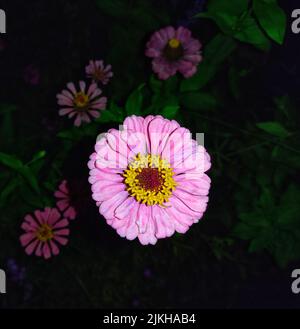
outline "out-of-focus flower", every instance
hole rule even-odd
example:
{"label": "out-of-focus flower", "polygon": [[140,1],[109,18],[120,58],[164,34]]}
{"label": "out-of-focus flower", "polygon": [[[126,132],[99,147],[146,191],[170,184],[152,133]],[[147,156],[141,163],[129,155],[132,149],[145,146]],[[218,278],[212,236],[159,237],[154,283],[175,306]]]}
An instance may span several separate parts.
{"label": "out-of-focus flower", "polygon": [[197,65],[201,62],[202,58],[200,50],[201,48],[201,43],[196,39],[191,36],[191,31],[181,26],[177,30],[170,26],[157,31],[153,34],[146,46],[145,55],[152,58],[152,67],[154,72],[157,73],[159,78],[165,80],[179,72],[186,78],[193,76],[197,70]]}
{"label": "out-of-focus flower", "polygon": [[27,275],[25,267],[21,266],[15,259],[11,258],[10,257],[7,261],[7,270],[8,280],[10,283],[14,283],[14,288],[21,288],[23,293],[23,299],[26,303],[31,297],[33,288],[31,283],[29,282],[28,281]]}
{"label": "out-of-focus flower", "polygon": [[11,258],[7,260],[7,272],[10,279],[12,281],[18,284],[22,284],[24,281],[26,277],[26,272],[25,267],[21,267],[16,261],[15,259]]}
{"label": "out-of-focus flower", "polygon": [[87,77],[92,79],[96,82],[100,82],[104,85],[108,83],[111,77],[113,77],[113,74],[111,65],[109,65],[105,66],[102,60],[95,60],[97,61],[90,60],[89,64],[87,65],[85,69],[86,71]]}
{"label": "out-of-focus flower", "polygon": [[95,146],[95,152],[91,156],[88,165],[90,172],[89,181],[92,185],[92,196],[108,224],[114,228],[120,236],[131,240],[138,238],[143,245],[156,243],[157,239],[169,237],[176,231],[180,233],[185,233],[191,225],[198,222],[206,210],[210,185],[210,178],[204,173],[211,167],[210,158],[204,147],[191,138],[189,130],[182,127],[174,120],[170,121],[160,116],[152,116],[142,117],[132,116],[125,119],[122,130],[111,129],[107,134],[99,139]]}
{"label": "out-of-focus flower", "polygon": [[33,65],[27,65],[29,66],[25,67],[23,75],[26,83],[32,85],[38,85],[40,81],[40,73],[38,69]]}
{"label": "out-of-focus flower", "polygon": [[80,89],[78,92],[76,89],[74,83],[71,82],[66,85],[68,89],[64,89],[61,93],[57,95],[58,103],[62,107],[59,112],[59,116],[68,115],[69,119],[75,116],[74,126],[80,126],[82,122],[90,122],[92,118],[98,118],[100,115],[100,110],[106,109],[107,97],[100,97],[102,91],[98,88],[96,83],[91,83],[86,92],[86,84],[83,80],[79,82]]}
{"label": "out-of-focus flower", "polygon": [[144,277],[148,279],[152,277],[152,271],[148,268],[147,267],[144,271]]}
{"label": "out-of-focus flower", "polygon": [[67,181],[65,180],[63,181],[62,181],[54,195],[58,200],[56,204],[57,208],[63,213],[64,218],[66,218],[72,220],[76,218],[76,211],[72,205],[71,204],[71,198]]}
{"label": "out-of-focus flower", "polygon": [[20,241],[25,250],[28,255],[35,253],[36,256],[48,259],[53,255],[58,255],[59,251],[58,244],[62,245],[66,245],[68,241],[67,236],[69,235],[69,231],[68,227],[69,223],[67,219],[61,217],[59,211],[55,208],[50,208],[46,207],[44,211],[36,210],[33,215],[26,215],[21,226],[25,233],[20,236]]}

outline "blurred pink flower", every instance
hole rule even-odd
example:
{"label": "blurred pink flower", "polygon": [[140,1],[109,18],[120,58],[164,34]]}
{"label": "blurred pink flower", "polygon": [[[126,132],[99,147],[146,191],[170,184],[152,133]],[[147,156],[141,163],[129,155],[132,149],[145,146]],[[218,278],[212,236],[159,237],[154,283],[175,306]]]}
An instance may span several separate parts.
{"label": "blurred pink flower", "polygon": [[157,73],[160,79],[164,80],[176,74],[177,71],[181,73],[186,79],[192,76],[197,72],[197,65],[201,62],[202,58],[200,50],[201,48],[201,43],[192,37],[189,29],[182,27],[175,29],[171,26],[159,30],[154,33],[147,44],[145,54],[149,57],[153,58],[152,63],[152,68],[155,73]]}
{"label": "blurred pink flower", "polygon": [[176,231],[180,233],[186,233],[191,225],[198,222],[206,210],[211,180],[205,173],[211,166],[210,158],[204,147],[191,138],[189,130],[182,127],[174,120],[170,121],[160,116],[152,116],[142,117],[132,116],[126,118],[121,130],[111,129],[97,141],[94,152],[90,157],[88,165],[90,172],[89,182],[92,186],[92,196],[108,224],[114,228],[120,236],[131,240],[138,238],[142,245],[157,243],[157,239],[169,237]]}
{"label": "blurred pink flower", "polygon": [[71,198],[67,182],[66,180],[63,180],[59,186],[58,190],[54,194],[57,199],[59,199],[56,204],[57,208],[63,213],[64,218],[71,219],[69,220],[74,220],[76,217],[76,211],[74,208],[71,204]]}
{"label": "blurred pink flower", "polygon": [[107,97],[100,97],[102,91],[98,88],[96,83],[91,83],[86,92],[86,84],[83,80],[79,82],[80,89],[78,92],[76,89],[74,83],[71,82],[66,85],[68,89],[64,89],[61,93],[57,95],[58,103],[62,107],[59,112],[59,116],[68,115],[69,119],[75,116],[74,126],[80,126],[82,122],[91,122],[91,118],[98,118],[100,115],[100,110],[106,109]]}
{"label": "blurred pink flower", "polygon": [[95,82],[100,82],[104,85],[108,83],[111,77],[113,77],[113,74],[111,65],[109,65],[105,66],[102,60],[98,60],[96,61],[90,60],[89,64],[85,67],[86,73],[88,78],[92,78]]}
{"label": "blurred pink flower", "polygon": [[46,207],[44,211],[36,210],[33,215],[26,215],[21,226],[25,233],[20,236],[20,241],[23,247],[25,247],[25,252],[29,255],[35,253],[36,256],[48,259],[53,255],[59,255],[59,249],[57,244],[66,245],[68,241],[67,237],[69,234],[69,229],[67,228],[69,224],[68,220],[64,218],[62,219],[59,212],[56,208],[50,208]]}
{"label": "blurred pink flower", "polygon": [[32,85],[38,85],[40,81],[40,73],[38,69],[35,66],[31,65],[27,65],[29,66],[25,67],[23,76],[26,83]]}

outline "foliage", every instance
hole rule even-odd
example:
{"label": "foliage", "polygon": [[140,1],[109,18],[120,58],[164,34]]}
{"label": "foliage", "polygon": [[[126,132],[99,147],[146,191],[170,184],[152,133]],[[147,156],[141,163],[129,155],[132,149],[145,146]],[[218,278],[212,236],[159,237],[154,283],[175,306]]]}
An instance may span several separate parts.
{"label": "foliage", "polygon": [[[264,96],[259,78],[266,62],[265,57],[272,54],[272,44],[283,45],[286,28],[286,16],[275,0],[209,0],[191,28],[194,36],[203,42],[203,59],[195,75],[188,79],[175,76],[165,81],[158,80],[151,70],[150,62],[144,55],[145,44],[151,33],[157,29],[173,23],[175,15],[171,17],[171,2],[116,0],[95,0],[92,16],[98,25],[104,21],[106,29],[97,25],[98,34],[96,42],[92,33],[94,25],[80,32],[80,41],[101,44],[97,50],[113,66],[114,77],[105,90],[109,100],[107,108],[98,119],[79,128],[71,127],[66,118],[58,118],[55,96],[60,87],[76,75],[77,65],[83,66],[95,52],[73,44],[65,52],[62,62],[72,62],[68,68],[55,63],[45,74],[44,85],[35,90],[31,88],[18,100],[3,101],[0,107],[0,209],[3,216],[0,223],[0,238],[20,261],[32,267],[30,275],[37,279],[35,289],[43,294],[51,305],[56,305],[62,294],[46,276],[56,276],[68,284],[69,291],[80,291],[79,306],[101,307],[115,305],[124,307],[139,295],[140,306],[153,306],[150,295],[164,287],[165,291],[172,288],[162,280],[146,285],[141,277],[145,267],[150,266],[157,275],[163,270],[166,277],[178,272],[189,282],[193,282],[208,295],[204,282],[209,282],[216,262],[221,263],[220,268],[234,268],[240,270],[241,263],[248,268],[259,262],[260,257],[274,260],[281,268],[300,258],[300,227],[299,222],[300,192],[297,175],[300,165],[299,120],[296,101],[286,94]],[[189,234],[176,236],[161,242],[152,249],[138,247],[131,242],[115,240],[91,202],[83,211],[75,227],[70,246],[56,259],[47,264],[35,259],[28,260],[19,246],[17,234],[21,221],[25,214],[39,208],[54,205],[53,193],[62,178],[83,180],[88,186],[86,164],[98,134],[122,123],[125,117],[133,114],[138,115],[159,114],[170,119],[175,119],[195,133],[204,131],[206,147],[212,156],[213,166],[209,174],[212,178],[212,188],[208,210],[202,222],[194,226]],[[87,2],[82,1],[82,7],[74,7],[68,0],[62,7],[62,13],[74,23],[83,14],[89,22],[91,17],[82,11]],[[202,265],[188,276],[184,270],[186,263]],[[174,304],[174,293],[163,297],[170,307]],[[47,118],[55,128],[41,125],[43,116]],[[214,279],[221,279],[223,272],[214,273]],[[36,306],[41,301],[32,299],[31,305]],[[60,81],[54,82],[53,68]],[[192,306],[192,299],[181,304]],[[24,121],[24,111],[30,112]],[[69,302],[74,304],[76,299],[71,297]],[[228,278],[233,274],[227,269]],[[169,284],[181,284],[171,280]]]}

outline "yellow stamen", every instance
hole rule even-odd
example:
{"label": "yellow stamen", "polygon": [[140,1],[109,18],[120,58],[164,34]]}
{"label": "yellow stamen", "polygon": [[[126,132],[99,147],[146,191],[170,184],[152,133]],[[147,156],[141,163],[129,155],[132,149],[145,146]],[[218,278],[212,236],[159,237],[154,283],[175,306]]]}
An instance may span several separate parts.
{"label": "yellow stamen", "polygon": [[36,233],[36,235],[37,239],[43,242],[45,242],[52,239],[54,235],[53,236],[53,231],[51,227],[48,224],[44,223],[38,229]]}
{"label": "yellow stamen", "polygon": [[178,48],[181,44],[179,40],[175,38],[173,38],[169,40],[168,45],[172,48]]}
{"label": "yellow stamen", "polygon": [[126,184],[128,193],[132,196],[139,202],[149,206],[157,204],[163,206],[164,203],[168,202],[173,190],[175,190],[177,184],[173,178],[174,173],[169,163],[158,155],[143,155],[137,154],[132,162],[129,164],[128,169],[124,170],[123,174],[125,184]]}
{"label": "yellow stamen", "polygon": [[82,108],[87,106],[89,102],[89,96],[83,92],[79,92],[75,95],[74,100],[74,105],[79,108]]}

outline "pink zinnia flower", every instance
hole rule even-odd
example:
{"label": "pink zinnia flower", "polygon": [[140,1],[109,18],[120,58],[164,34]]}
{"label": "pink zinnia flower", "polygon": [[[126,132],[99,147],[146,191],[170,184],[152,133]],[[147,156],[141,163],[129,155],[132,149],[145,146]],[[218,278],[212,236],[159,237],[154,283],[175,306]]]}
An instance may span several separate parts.
{"label": "pink zinnia flower", "polygon": [[64,217],[68,219],[72,220],[76,218],[76,211],[72,205],[71,204],[71,198],[67,182],[66,180],[63,180],[59,186],[58,190],[54,194],[57,199],[59,199],[56,204],[57,208],[62,212]]}
{"label": "pink zinnia flower", "polygon": [[68,115],[69,118],[76,117],[74,124],[76,126],[80,126],[83,121],[88,123],[91,121],[91,117],[98,118],[100,115],[100,110],[106,109],[107,97],[100,97],[102,91],[98,88],[96,83],[92,83],[86,91],[86,84],[83,80],[79,82],[80,89],[78,92],[76,89],[74,83],[71,82],[67,84],[68,90],[64,89],[61,94],[57,94],[58,104],[64,107],[59,111],[59,115]]}
{"label": "pink zinnia flower", "polygon": [[152,63],[153,71],[158,74],[158,77],[163,80],[167,79],[176,74],[177,71],[181,73],[186,79],[192,76],[197,72],[197,65],[201,62],[202,58],[200,51],[201,47],[200,42],[191,36],[191,31],[183,27],[176,29],[170,26],[159,30],[154,33],[147,44],[146,56],[153,58]]}
{"label": "pink zinnia flower", "polygon": [[125,119],[122,130],[111,129],[107,134],[99,137],[95,147],[95,152],[91,156],[88,165],[90,172],[89,181],[92,185],[92,196],[108,224],[114,228],[120,236],[132,240],[136,238],[143,244],[155,244],[158,239],[171,236],[174,232],[185,233],[193,223],[197,223],[206,210],[210,185],[210,179],[205,173],[210,167],[210,157],[204,148],[191,138],[190,131],[182,127],[174,120],[170,121],[160,116],[152,116],[142,117],[132,116]]}
{"label": "pink zinnia flower", "polygon": [[30,215],[25,216],[23,223],[21,227],[26,232],[20,236],[20,241],[23,247],[25,247],[25,251],[29,256],[34,252],[36,256],[48,259],[53,255],[59,255],[59,249],[57,244],[65,245],[68,241],[67,237],[69,234],[68,224],[69,224],[67,219],[61,218],[59,211],[55,208],[47,208],[43,211],[37,210],[34,212],[34,216]]}
{"label": "pink zinnia flower", "polygon": [[108,83],[111,77],[113,77],[113,74],[111,65],[109,65],[105,66],[102,60],[98,60],[96,61],[90,60],[89,64],[86,67],[86,73],[88,78],[92,78],[95,82],[100,82],[104,85]]}

